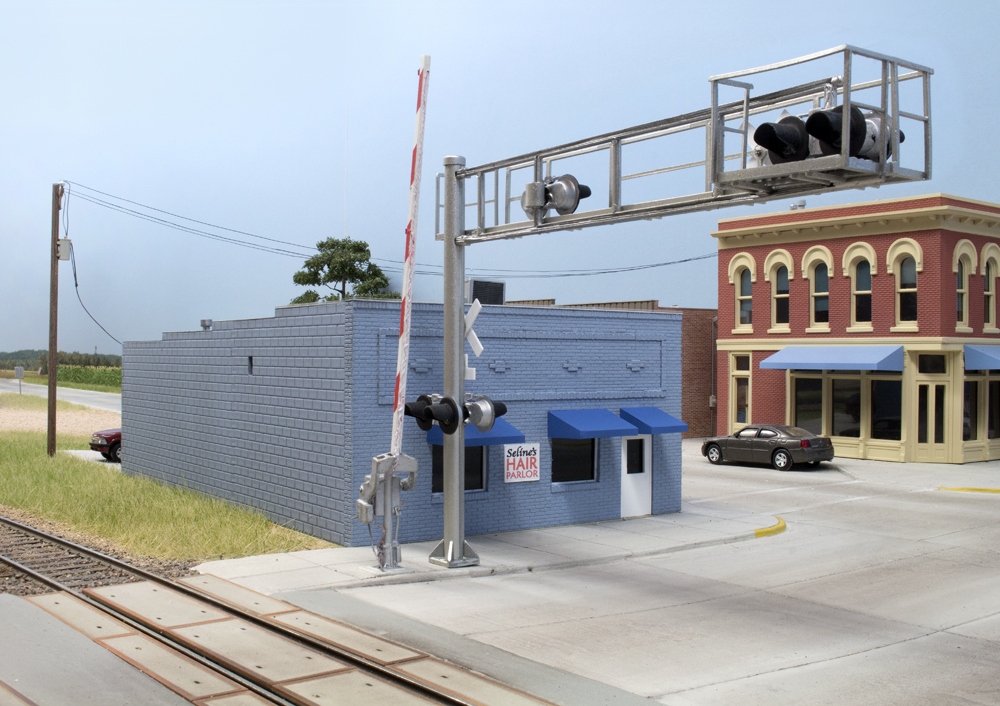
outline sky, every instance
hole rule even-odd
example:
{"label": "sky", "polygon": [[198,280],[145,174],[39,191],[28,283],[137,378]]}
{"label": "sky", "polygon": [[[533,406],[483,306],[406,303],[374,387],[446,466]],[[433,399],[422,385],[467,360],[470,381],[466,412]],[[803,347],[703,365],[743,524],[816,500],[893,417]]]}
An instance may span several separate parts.
{"label": "sky", "polygon": [[[808,207],[944,192],[987,201],[1000,201],[993,175],[1000,158],[993,117],[999,114],[995,44],[1000,5],[993,2],[714,2],[380,2],[224,1],[62,2],[0,0],[0,247],[0,350],[46,349],[48,329],[52,183],[71,182],[67,219],[76,261],[77,291],[70,261],[59,264],[59,349],[121,354],[121,347],[88,316],[78,299],[118,341],[157,340],[164,331],[197,330],[201,321],[268,317],[304,290],[291,280],[306,256],[275,254],[173,229],[89,202],[87,196],[238,240],[303,253],[328,237],[363,239],[399,289],[420,56],[432,56],[416,253],[415,301],[442,301],[442,244],[434,240],[435,178],[446,155],[462,155],[471,166],[709,107],[709,77],[782,61],[848,43],[932,68],[933,176],[926,182],[809,196]],[[718,219],[788,210],[791,200],[472,245],[465,256],[469,275],[506,281],[508,299],[554,298],[559,303],[657,299],[662,306],[716,307],[715,258],[625,273],[567,277],[514,277],[548,271],[595,270],[712,256]],[[628,157],[637,170],[705,158],[700,145],[677,140]],[[667,179],[635,191],[666,199],[703,189],[703,171],[693,171],[695,188]],[[581,182],[607,180],[607,167],[581,159]],[[233,230],[210,229],[178,216]],[[754,92],[780,86],[761,81]],[[148,211],[120,198],[173,214]]]}

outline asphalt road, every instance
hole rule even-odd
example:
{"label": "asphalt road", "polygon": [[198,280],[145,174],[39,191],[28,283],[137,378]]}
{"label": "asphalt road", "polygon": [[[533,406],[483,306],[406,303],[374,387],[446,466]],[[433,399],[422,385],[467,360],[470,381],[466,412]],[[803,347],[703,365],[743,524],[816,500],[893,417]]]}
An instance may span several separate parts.
{"label": "asphalt road", "polygon": [[768,467],[711,466],[698,454],[698,444],[686,441],[684,455],[684,495],[686,506],[727,519],[766,513],[784,518],[788,527],[784,533],[754,541],[695,549],[657,558],[637,558],[604,565],[523,574],[341,590],[342,594],[453,634],[598,681],[669,706],[848,704],[1000,704],[1000,494],[941,489],[945,487],[1000,488],[1000,462],[951,465],[841,461],[820,470],[776,471]]}
{"label": "asphalt road", "polygon": [[[121,395],[117,394],[59,387],[57,391],[57,399],[94,408],[121,413]],[[46,385],[42,385],[23,383],[21,387],[21,393],[48,398],[48,389]],[[18,392],[18,380],[0,379],[0,392]]]}

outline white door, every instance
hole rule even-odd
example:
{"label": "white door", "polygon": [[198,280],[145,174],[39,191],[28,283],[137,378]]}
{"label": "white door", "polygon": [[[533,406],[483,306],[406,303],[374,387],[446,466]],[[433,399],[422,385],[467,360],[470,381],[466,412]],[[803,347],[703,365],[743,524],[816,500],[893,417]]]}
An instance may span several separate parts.
{"label": "white door", "polygon": [[651,514],[652,439],[651,435],[638,435],[640,436],[622,437],[621,480],[621,517],[633,517]]}

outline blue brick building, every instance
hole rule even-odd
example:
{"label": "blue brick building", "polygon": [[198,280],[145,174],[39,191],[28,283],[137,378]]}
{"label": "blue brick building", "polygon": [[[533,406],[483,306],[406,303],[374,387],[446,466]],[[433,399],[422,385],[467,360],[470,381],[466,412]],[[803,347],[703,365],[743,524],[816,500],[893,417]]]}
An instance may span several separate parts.
{"label": "blue brick building", "polygon": [[[346,546],[368,544],[368,528],[354,519],[354,499],[374,456],[389,450],[398,335],[398,300],[351,300],[278,308],[272,318],[215,322],[211,330],[165,333],[161,341],[126,342],[123,349],[123,470],[256,508],[275,521]],[[478,379],[466,382],[466,391],[504,401],[510,410],[496,430],[501,440],[538,444],[539,481],[504,483],[504,445],[467,431],[467,486],[466,495],[466,534],[471,535],[617,518],[634,502],[632,487],[646,488],[645,510],[631,514],[676,512],[681,505],[681,455],[679,418],[681,405],[681,315],[621,310],[573,310],[551,307],[485,306],[474,327],[486,350],[479,359],[469,354]],[[420,463],[416,488],[404,495],[400,542],[441,538],[443,494],[436,492],[434,432],[423,432],[407,418],[402,449]],[[442,390],[442,305],[413,304],[408,399]]]}

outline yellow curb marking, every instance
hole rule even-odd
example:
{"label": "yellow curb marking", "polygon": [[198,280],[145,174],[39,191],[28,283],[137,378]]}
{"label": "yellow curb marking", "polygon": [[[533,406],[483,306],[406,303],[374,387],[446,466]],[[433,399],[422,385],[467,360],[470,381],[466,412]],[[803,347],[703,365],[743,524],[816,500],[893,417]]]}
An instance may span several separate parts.
{"label": "yellow curb marking", "polygon": [[768,527],[754,530],[755,534],[755,538],[766,536],[779,534],[785,531],[786,527],[785,521],[780,516],[775,516],[778,521],[775,525]]}
{"label": "yellow curb marking", "polygon": [[968,492],[995,493],[1000,493],[1000,489],[982,488],[958,487],[940,487],[939,490],[961,491]]}

